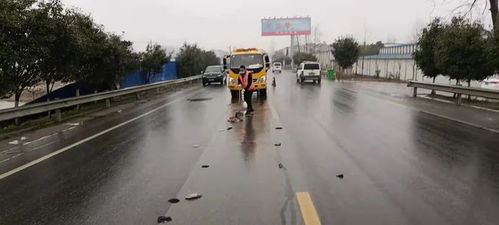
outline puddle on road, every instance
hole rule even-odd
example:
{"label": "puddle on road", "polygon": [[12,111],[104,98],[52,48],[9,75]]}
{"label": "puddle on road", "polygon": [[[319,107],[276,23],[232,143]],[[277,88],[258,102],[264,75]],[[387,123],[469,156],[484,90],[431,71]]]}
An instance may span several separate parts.
{"label": "puddle on road", "polygon": [[168,202],[174,204],[179,202],[180,200],[176,198],[171,198],[173,199],[169,199]]}
{"label": "puddle on road", "polygon": [[158,224],[159,223],[171,222],[172,220],[172,218],[168,216],[169,217],[163,216],[159,216],[157,220]]}
{"label": "puddle on road", "polygon": [[189,99],[188,100],[188,101],[193,102],[208,101],[212,99],[213,98],[191,98]]}

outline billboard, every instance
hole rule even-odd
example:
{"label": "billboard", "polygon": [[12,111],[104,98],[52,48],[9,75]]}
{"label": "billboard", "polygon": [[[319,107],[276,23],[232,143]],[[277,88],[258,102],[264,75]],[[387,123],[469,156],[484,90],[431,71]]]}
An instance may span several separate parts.
{"label": "billboard", "polygon": [[293,35],[311,35],[311,17],[298,17],[296,18],[274,18],[262,19],[262,36],[272,36]]}

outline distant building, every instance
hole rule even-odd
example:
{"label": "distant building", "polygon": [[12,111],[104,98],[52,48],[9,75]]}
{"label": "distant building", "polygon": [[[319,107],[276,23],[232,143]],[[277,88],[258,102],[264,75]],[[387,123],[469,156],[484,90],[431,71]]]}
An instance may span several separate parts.
{"label": "distant building", "polygon": [[321,43],[314,46],[314,49],[312,53],[318,60],[318,61],[321,65],[322,68],[332,68],[334,60],[334,57],[332,53],[332,47],[329,45],[325,43]]}
{"label": "distant building", "polygon": [[308,43],[306,44],[293,46],[291,50],[290,48],[292,47],[288,47],[275,51],[274,54],[286,55],[290,57],[292,57],[291,53],[305,52],[313,55],[316,57],[322,68],[331,68],[334,60],[331,49],[332,50],[331,46],[326,43],[317,43],[319,44],[312,43]]}
{"label": "distant building", "polygon": [[413,55],[417,47],[416,43],[403,44],[387,43],[380,51],[378,55],[361,56],[353,66],[352,70],[358,74],[374,76],[378,75],[381,77],[391,78],[405,80],[418,80],[422,79],[422,72],[417,67]]}

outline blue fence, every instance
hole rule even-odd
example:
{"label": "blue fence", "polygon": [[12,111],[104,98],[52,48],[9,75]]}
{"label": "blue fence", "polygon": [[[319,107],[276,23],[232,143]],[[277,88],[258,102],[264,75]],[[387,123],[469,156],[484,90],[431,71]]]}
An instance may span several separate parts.
{"label": "blue fence", "polygon": [[[90,86],[84,83],[81,82],[69,84],[54,91],[48,95],[45,95],[35,100],[28,103],[29,104],[43,102],[47,101],[47,99],[62,99],[76,96],[76,89],[79,89],[80,95],[85,95],[94,93],[95,91],[100,92],[109,90],[109,87],[103,84],[101,85],[94,85]],[[162,66],[164,70],[160,73],[154,74],[150,77],[150,79],[148,83],[152,83],[166,80],[177,79],[177,67],[176,62],[170,62]],[[137,71],[124,76],[120,84],[120,88],[124,88],[129,87],[140,85],[147,84],[146,78],[145,74],[141,71]]]}
{"label": "blue fence", "polygon": [[148,83],[144,72],[142,71],[137,71],[133,73],[131,73],[125,76],[122,80],[120,84],[120,88],[124,88],[151,83],[168,80],[175,79],[177,78],[177,67],[176,62],[170,62],[164,65],[163,66],[163,71],[160,73],[155,74],[151,75],[149,82]]}
{"label": "blue fence", "polygon": [[64,86],[51,92],[49,95],[45,95],[38,98],[26,104],[29,104],[45,102],[49,99],[51,100],[58,99],[63,99],[73,97],[77,96],[76,95],[76,91],[78,88],[80,95],[94,94],[93,93],[97,92],[108,91],[109,87],[104,84],[98,85],[93,85],[91,86],[87,84],[80,82],[76,82],[78,83],[71,83]]}

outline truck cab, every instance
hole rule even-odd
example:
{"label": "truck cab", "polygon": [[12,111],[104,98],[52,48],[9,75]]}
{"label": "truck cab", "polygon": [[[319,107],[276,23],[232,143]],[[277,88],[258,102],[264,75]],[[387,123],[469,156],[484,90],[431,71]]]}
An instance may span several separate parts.
{"label": "truck cab", "polygon": [[224,57],[223,61],[224,67],[227,71],[228,77],[228,87],[231,93],[232,97],[239,97],[242,88],[240,84],[238,79],[239,75],[239,69],[241,65],[244,65],[248,71],[252,72],[252,76],[255,87],[255,91],[261,96],[266,96],[267,84],[267,73],[270,66],[270,61],[269,57],[266,52],[260,49],[254,48],[239,48],[232,51],[230,55]]}

